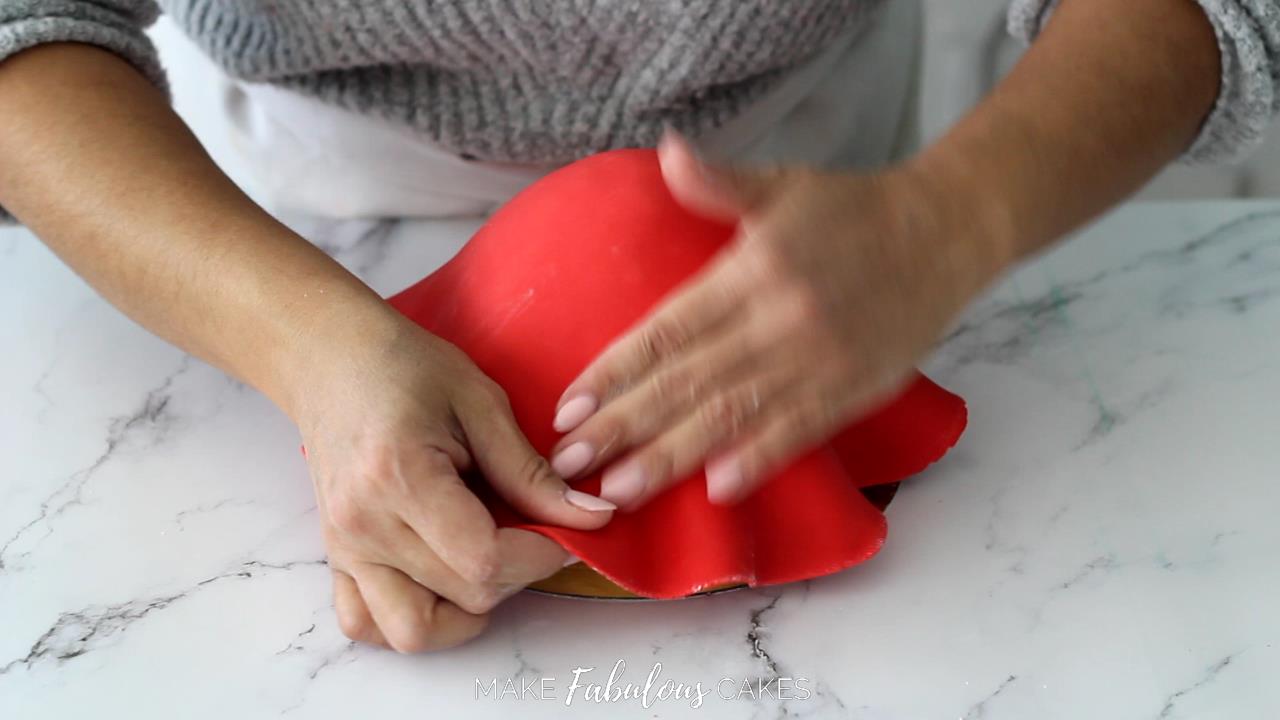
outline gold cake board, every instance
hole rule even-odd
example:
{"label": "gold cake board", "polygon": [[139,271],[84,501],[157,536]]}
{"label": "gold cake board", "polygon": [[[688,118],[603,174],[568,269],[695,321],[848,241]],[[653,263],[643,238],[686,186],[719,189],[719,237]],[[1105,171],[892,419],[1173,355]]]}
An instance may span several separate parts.
{"label": "gold cake board", "polygon": [[[582,562],[567,566],[550,577],[529,585],[528,589],[544,594],[565,597],[601,600],[640,600],[649,599],[631,592],[617,585]],[[896,494],[899,483],[862,488],[862,492],[871,503],[883,511]],[[688,597],[693,597],[743,588],[745,584],[726,584],[695,593]]]}
{"label": "gold cake board", "polygon": [[[642,600],[651,599],[633,593],[617,585],[582,562],[578,562],[564,568],[550,577],[529,585],[529,589],[545,594],[566,597],[601,600]],[[741,584],[727,584],[696,593],[690,597],[746,587]]]}

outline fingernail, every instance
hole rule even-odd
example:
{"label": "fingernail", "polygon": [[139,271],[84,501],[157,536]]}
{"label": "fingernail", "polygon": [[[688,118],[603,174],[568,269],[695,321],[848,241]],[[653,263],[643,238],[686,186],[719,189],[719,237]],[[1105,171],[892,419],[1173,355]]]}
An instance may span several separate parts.
{"label": "fingernail", "polygon": [[736,457],[731,456],[714,460],[705,466],[708,500],[715,504],[728,504],[736,498],[743,485],[743,475],[740,461]]}
{"label": "fingernail", "polygon": [[633,462],[616,469],[612,469],[606,473],[602,481],[601,496],[618,506],[624,506],[640,497],[643,493],[647,484],[647,480],[644,468],[638,462]]}
{"label": "fingernail", "polygon": [[568,567],[574,564],[581,562],[580,558],[570,553],[561,567]]}
{"label": "fingernail", "polygon": [[577,427],[594,413],[599,405],[592,395],[580,395],[566,403],[557,413],[553,422],[553,426],[556,431],[562,433],[567,432]]}
{"label": "fingernail", "polygon": [[563,478],[570,478],[578,474],[591,463],[595,456],[595,452],[592,446],[586,442],[580,441],[572,444],[557,453],[552,460],[552,469]]}
{"label": "fingernail", "polygon": [[584,510],[593,512],[612,511],[617,509],[617,506],[611,502],[601,497],[575,490],[570,489],[565,492],[564,499],[574,506]]}

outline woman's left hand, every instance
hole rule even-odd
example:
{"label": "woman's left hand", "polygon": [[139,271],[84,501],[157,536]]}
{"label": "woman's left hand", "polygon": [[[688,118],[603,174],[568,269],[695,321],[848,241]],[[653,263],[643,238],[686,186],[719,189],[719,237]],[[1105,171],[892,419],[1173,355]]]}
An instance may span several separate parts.
{"label": "woman's left hand", "polygon": [[658,148],[663,175],[676,200],[698,214],[739,222],[738,236],[717,258],[596,359],[562,394],[555,422],[557,431],[569,432],[553,450],[553,466],[564,478],[579,476],[609,463],[600,495],[625,509],[634,509],[705,463],[709,500],[729,504],[745,497],[775,470],[836,433],[856,417],[892,397],[961,308],[1008,262],[978,218],[948,209],[947,194],[931,188],[927,177],[909,166],[868,175],[826,173],[800,167],[756,171],[713,169],[700,161],[682,139],[669,133]]}

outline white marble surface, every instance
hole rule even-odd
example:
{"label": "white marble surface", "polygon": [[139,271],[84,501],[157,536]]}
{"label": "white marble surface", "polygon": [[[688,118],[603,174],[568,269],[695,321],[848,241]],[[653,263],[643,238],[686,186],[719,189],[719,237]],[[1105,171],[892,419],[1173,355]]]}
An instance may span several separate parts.
{"label": "white marble surface", "polygon": [[[412,658],[349,644],[336,629],[310,490],[292,426],[260,396],[148,335],[107,306],[22,229],[0,232],[0,718],[504,717],[913,718],[1262,718],[1280,712],[1280,524],[1276,520],[1280,492],[1280,203],[1218,203],[1129,207],[1047,258],[1023,269],[973,307],[930,365],[934,376],[969,399],[972,425],[953,454],[904,488],[890,509],[891,539],[877,559],[837,576],[787,587],[670,603],[596,604],[522,594],[503,606],[485,637],[456,651]],[[451,254],[474,225],[462,223],[313,225],[302,229],[384,292],[401,287]],[[580,682],[604,683],[617,660],[626,661],[622,682],[639,684],[661,662],[660,677],[710,692],[696,712],[684,699],[598,703],[569,688],[574,667],[594,668]],[[548,699],[476,698],[476,681],[548,679]],[[790,700],[722,699],[742,680],[794,678]]]}

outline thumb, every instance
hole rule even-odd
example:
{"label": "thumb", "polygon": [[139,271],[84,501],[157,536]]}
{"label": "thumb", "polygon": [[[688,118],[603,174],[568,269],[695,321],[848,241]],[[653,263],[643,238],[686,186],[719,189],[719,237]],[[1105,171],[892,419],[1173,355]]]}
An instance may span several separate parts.
{"label": "thumb", "polygon": [[464,407],[457,408],[458,418],[476,464],[495,491],[515,509],[533,520],[580,529],[594,529],[609,523],[617,506],[599,497],[571,489],[554,471],[547,460],[536,452],[516,423],[505,394],[494,384],[492,393],[482,391]]}
{"label": "thumb", "polygon": [[661,171],[668,189],[679,203],[687,209],[697,214],[721,220],[736,221],[742,216],[767,201],[780,174],[779,170],[755,170],[712,165],[700,159],[691,144],[675,130],[667,129],[659,142],[657,149]]}

